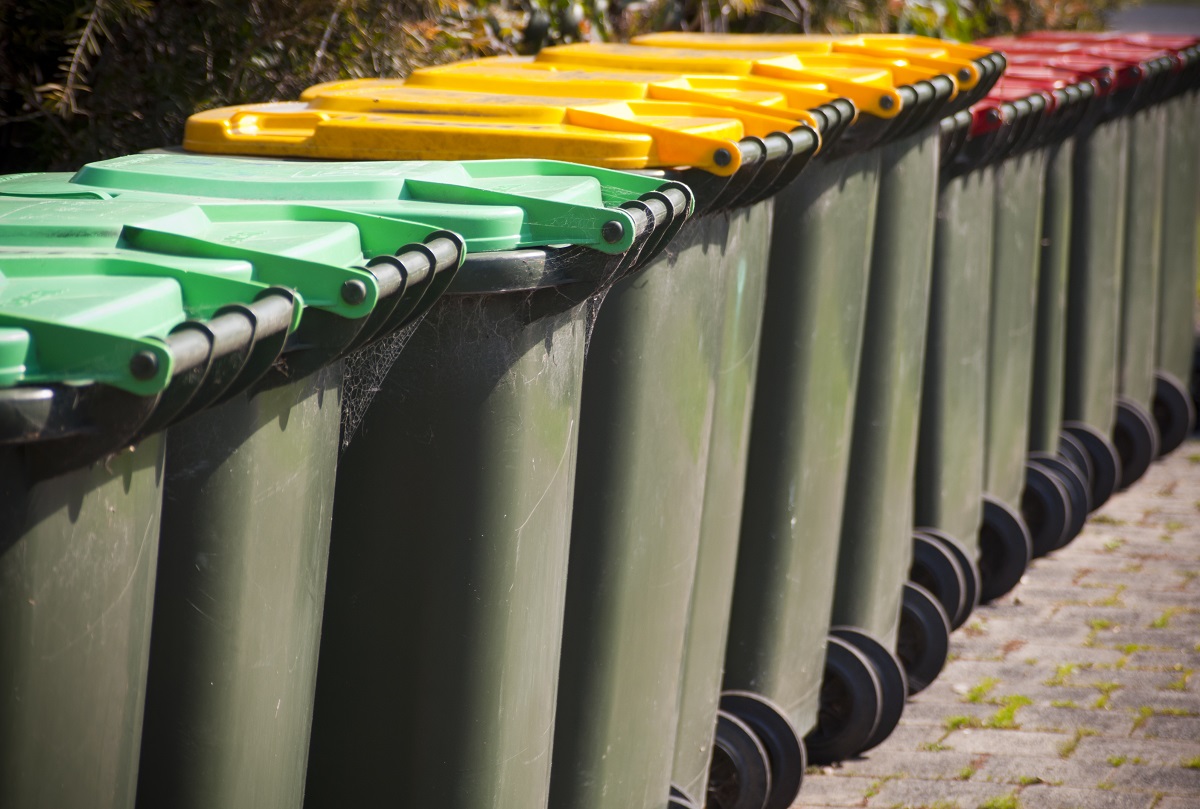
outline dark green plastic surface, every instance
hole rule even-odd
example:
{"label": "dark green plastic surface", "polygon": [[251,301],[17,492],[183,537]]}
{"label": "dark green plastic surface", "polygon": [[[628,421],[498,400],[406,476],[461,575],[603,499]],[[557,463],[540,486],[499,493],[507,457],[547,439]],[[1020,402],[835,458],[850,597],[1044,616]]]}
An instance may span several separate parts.
{"label": "dark green plastic surface", "polygon": [[22,809],[132,809],[135,796],[155,579],[165,442],[157,435],[105,462],[39,483],[29,483],[19,448],[0,447],[0,660],[0,806]]}
{"label": "dark green plastic surface", "polygon": [[1117,379],[1120,312],[1121,268],[1124,240],[1124,214],[1128,168],[1129,119],[1119,118],[1097,125],[1094,130],[1077,138],[1074,158],[1065,376],[1064,420],[1082,421],[1108,436],[1113,427]]}
{"label": "dark green plastic surface", "polygon": [[750,428],[766,292],[774,206],[768,201],[749,214],[737,214],[747,219],[736,242],[728,249],[737,253],[726,266],[720,296],[724,303],[721,343],[701,521],[701,531],[680,678],[679,717],[671,779],[689,795],[705,795],[717,717],[744,494]]}
{"label": "dark green plastic surface", "polygon": [[1029,419],[1028,451],[1057,453],[1063,420],[1064,380],[1068,278],[1070,255],[1070,234],[1072,210],[1072,167],[1075,149],[1075,138],[1069,138],[1046,148],[1046,175],[1043,202],[1042,242],[1039,263],[1033,375]]}
{"label": "dark green plastic surface", "polygon": [[579,418],[587,312],[568,288],[488,296],[457,296],[443,299],[417,327],[340,460],[305,807],[391,805],[517,809],[546,806]]}
{"label": "dark green plastic surface", "polygon": [[1118,391],[1150,412],[1155,389],[1156,353],[1155,345],[1158,329],[1159,282],[1163,243],[1164,169],[1167,111],[1161,103],[1141,109],[1130,120],[1129,157],[1123,265],[1120,297],[1121,307]]}
{"label": "dark green plastic surface", "polygon": [[298,807],[302,800],[321,621],[340,420],[340,362],[302,379],[252,396],[244,394],[173,427],[168,432],[158,576],[138,794],[140,806],[205,807],[245,805],[266,808]]}
{"label": "dark green plastic surface", "polygon": [[1012,156],[996,165],[996,192],[987,361],[985,492],[1018,509],[1024,487],[1027,454],[1028,420],[1032,390],[1034,331],[1037,318],[1038,266],[1041,250],[1045,152],[1039,148]]}
{"label": "dark green plastic surface", "polygon": [[984,473],[988,328],[995,200],[995,168],[987,166],[944,180],[939,191],[915,480],[914,525],[946,531],[978,557],[978,531],[981,523]]}
{"label": "dark green plastic surface", "polygon": [[1194,314],[1197,279],[1197,219],[1200,207],[1197,196],[1200,185],[1200,158],[1195,145],[1195,133],[1200,130],[1200,93],[1190,92],[1167,103],[1165,194],[1162,235],[1162,262],[1159,297],[1159,328],[1156,344],[1157,367],[1173,376],[1186,386],[1191,374],[1193,349],[1195,338]]}
{"label": "dark green plastic surface", "polygon": [[757,386],[755,396],[733,602],[725,658],[725,687],[762,693],[785,710],[801,734],[815,726],[831,607],[856,389],[858,385],[872,240],[862,236],[874,226],[879,180],[880,150],[872,150],[829,161],[819,159],[809,166],[801,180],[778,197]]}
{"label": "dark green plastic surface", "polygon": [[668,252],[640,274],[616,285],[604,302],[593,332],[584,383],[579,454],[549,805],[559,809],[660,809],[667,801],[678,716],[680,672],[696,566],[719,370],[722,364],[722,295],[726,277],[744,258],[749,238],[764,239],[761,218],[770,216],[769,204],[703,215],[685,226]]}
{"label": "dark green plastic surface", "polygon": [[860,628],[895,650],[903,586],[911,566],[914,480],[936,208],[939,134],[935,125],[883,147],[880,189],[867,301],[866,323],[843,516],[832,623]]}

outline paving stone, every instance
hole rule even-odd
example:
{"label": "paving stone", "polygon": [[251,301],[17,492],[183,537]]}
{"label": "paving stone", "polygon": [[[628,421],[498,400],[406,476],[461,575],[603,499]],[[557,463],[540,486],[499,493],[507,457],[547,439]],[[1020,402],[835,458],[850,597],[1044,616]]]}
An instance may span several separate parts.
{"label": "paving stone", "polygon": [[979,756],[975,754],[948,750],[938,752],[881,750],[877,749],[856,760],[844,763],[838,774],[877,778],[901,776],[927,780],[954,779]]}
{"label": "paving stone", "polygon": [[1186,798],[1172,797],[1169,796],[1154,805],[1154,809],[1196,809],[1195,797]]}
{"label": "paving stone", "polygon": [[1022,729],[1030,730],[1054,730],[1069,734],[1074,728],[1083,727],[1096,730],[1105,735],[1128,736],[1134,724],[1134,718],[1132,712],[1111,710],[1097,710],[1085,708],[1065,708],[1029,706],[1020,710],[1016,717]]}
{"label": "paving stone", "polygon": [[1200,795],[1200,770],[1187,768],[1178,763],[1174,766],[1159,767],[1159,766],[1119,767],[1108,780],[1121,787],[1181,794]]}
{"label": "paving stone", "polygon": [[867,801],[866,807],[883,807],[890,809],[897,807],[928,807],[936,801],[942,801],[947,808],[955,804],[964,809],[974,809],[990,799],[1002,796],[1014,791],[1011,785],[978,783],[967,781],[951,781],[923,782],[915,779],[889,781],[881,786],[878,793]]}
{"label": "paving stone", "polygon": [[1055,756],[996,756],[989,756],[973,777],[974,781],[988,780],[1026,786],[1032,783],[1044,783],[1071,787],[1092,788],[1097,782],[1097,767],[1094,761],[1076,761],[1072,759],[1064,760]]}
{"label": "paving stone", "polygon": [[832,775],[815,777],[809,776],[804,779],[799,800],[794,806],[798,809],[813,806],[862,806],[870,789],[877,779],[870,778]]}
{"label": "paving stone", "polygon": [[1122,739],[1102,736],[1082,738],[1070,760],[1106,762],[1111,758],[1124,758],[1126,763],[1121,766],[1139,767],[1144,766],[1169,767],[1177,765],[1182,761],[1197,754],[1196,744],[1190,742],[1174,740],[1131,738]]}
{"label": "paving stone", "polygon": [[963,716],[970,717],[983,721],[996,712],[996,706],[980,703],[967,703],[959,701],[949,702],[934,702],[923,700],[907,704],[904,713],[905,722],[915,724],[935,725],[944,728],[947,718]]}
{"label": "paving stone", "polygon": [[1022,790],[1020,797],[1023,806],[1039,809],[1148,809],[1154,799],[1150,793],[1142,792],[1125,792],[1114,790],[1082,789],[1044,785],[1033,785]]}
{"label": "paving stone", "polygon": [[1162,738],[1196,742],[1200,742],[1200,716],[1185,717],[1169,716],[1152,716],[1138,729],[1133,731],[1133,735],[1145,738]]}
{"label": "paving stone", "polygon": [[1057,756],[1058,747],[1068,736],[1061,733],[990,729],[961,729],[951,734],[944,742],[956,750],[977,753],[989,753],[1001,755],[1044,755]]}

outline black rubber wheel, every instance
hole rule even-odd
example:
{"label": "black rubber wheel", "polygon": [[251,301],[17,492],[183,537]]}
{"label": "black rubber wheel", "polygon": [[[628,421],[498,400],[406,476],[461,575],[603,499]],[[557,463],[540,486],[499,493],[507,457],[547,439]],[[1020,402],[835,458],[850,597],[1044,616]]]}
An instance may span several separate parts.
{"label": "black rubber wheel", "polygon": [[948,616],[959,616],[966,608],[967,576],[953,553],[931,538],[914,531],[912,562],[908,578],[931,592],[941,603]]}
{"label": "black rubber wheel", "polygon": [[671,785],[668,806],[669,809],[701,809],[700,805],[683,791],[675,785]]}
{"label": "black rubber wheel", "polygon": [[883,698],[881,685],[874,667],[866,656],[851,644],[831,635],[827,640],[827,653],[821,692],[817,725],[804,739],[811,762],[826,764],[851,758],[863,750],[880,721]]}
{"label": "black rubber wheel", "polygon": [[851,644],[864,654],[872,665],[880,683],[882,699],[880,717],[875,729],[859,752],[870,750],[888,738],[900,721],[908,695],[907,677],[903,666],[897,657],[881,643],[868,633],[855,627],[835,626],[830,631],[831,635]]}
{"label": "black rubber wheel", "polygon": [[1011,591],[1019,582],[1032,558],[1032,543],[1028,529],[1019,514],[1002,502],[985,494],[983,512],[983,522],[979,533],[980,555],[979,566],[982,584],[980,603],[987,603]]}
{"label": "black rubber wheel", "polygon": [[1059,433],[1058,454],[1069,462],[1076,469],[1084,483],[1088,499],[1088,509],[1084,516],[1092,510],[1091,499],[1090,482],[1094,474],[1091,458],[1083,444],[1076,436],[1064,431]]}
{"label": "black rubber wheel", "polygon": [[1183,384],[1172,375],[1163,371],[1158,371],[1155,376],[1156,380],[1155,392],[1151,410],[1159,432],[1159,457],[1167,454],[1179,447],[1195,427],[1196,411],[1190,393]]}
{"label": "black rubber wheel", "polygon": [[795,801],[800,789],[807,763],[805,746],[791,721],[781,709],[762,695],[747,691],[726,691],[721,695],[720,710],[730,714],[748,726],[762,744],[767,754],[771,769],[770,791],[762,809],[789,809]]}
{"label": "black rubber wheel", "polygon": [[727,712],[719,711],[707,787],[706,809],[762,809],[770,792],[770,763],[765,747],[748,725]]}
{"label": "black rubber wheel", "polygon": [[1026,463],[1026,477],[1021,499],[1021,513],[1030,534],[1034,559],[1044,556],[1066,543],[1068,531],[1073,519],[1070,495],[1065,484],[1045,465],[1035,461]]}
{"label": "black rubber wheel", "polygon": [[964,608],[962,612],[951,617],[951,630],[956,629],[964,624],[972,612],[979,606],[982,587],[980,570],[974,557],[960,541],[947,533],[936,529],[921,526],[914,533],[925,536],[939,543],[955,556],[964,574],[967,587],[964,596]]}
{"label": "black rubber wheel", "polygon": [[1038,453],[1031,458],[1031,462],[1040,464],[1050,470],[1065,488],[1070,502],[1070,519],[1060,548],[1068,544],[1082,531],[1087,519],[1089,496],[1087,481],[1083,472],[1069,459],[1060,455],[1055,455]]}
{"label": "black rubber wheel", "polygon": [[1089,506],[1092,512],[1101,507],[1116,492],[1122,476],[1121,458],[1111,440],[1089,424],[1081,422],[1066,422],[1063,429],[1082,444],[1090,459],[1091,467]]}
{"label": "black rubber wheel", "polygon": [[1126,489],[1142,477],[1158,454],[1158,437],[1157,428],[1150,413],[1138,403],[1127,397],[1119,396],[1117,402],[1116,417],[1113,432],[1113,442],[1120,456],[1122,472],[1120,478],[1119,489]]}
{"label": "black rubber wheel", "polygon": [[948,618],[939,601],[928,591],[918,585],[909,582],[904,585],[904,590],[897,643],[897,655],[905,668],[910,695],[918,693],[930,685],[944,667],[949,650],[950,627]]}

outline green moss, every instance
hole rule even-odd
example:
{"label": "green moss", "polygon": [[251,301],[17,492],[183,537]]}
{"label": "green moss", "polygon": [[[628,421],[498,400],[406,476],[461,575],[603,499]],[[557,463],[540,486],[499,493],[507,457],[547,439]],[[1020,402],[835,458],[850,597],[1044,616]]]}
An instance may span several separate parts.
{"label": "green moss", "polygon": [[1006,795],[996,796],[988,799],[979,805],[978,809],[1021,809],[1021,804],[1015,792]]}
{"label": "green moss", "polygon": [[1107,759],[1108,764],[1114,768],[1122,766],[1127,760],[1127,756],[1109,755]]}
{"label": "green moss", "polygon": [[960,769],[956,777],[956,780],[965,781],[970,780],[976,771],[974,767],[970,766],[966,766]]}
{"label": "green moss", "polygon": [[1149,624],[1149,628],[1158,629],[1164,629],[1168,627],[1173,617],[1179,610],[1172,607],[1165,610],[1153,621]]}
{"label": "green moss", "polygon": [[964,728],[975,728],[982,727],[981,721],[976,717],[961,715],[949,716],[943,721],[943,725],[947,731],[952,732]]}
{"label": "green moss", "polygon": [[1059,708],[1078,708],[1079,706],[1074,700],[1054,700],[1050,703],[1052,707]]}
{"label": "green moss", "polygon": [[987,721],[986,726],[990,728],[1003,729],[1011,729],[1019,727],[1015,720],[1017,711],[1022,707],[1032,704],[1032,700],[1022,695],[1011,695],[1001,698],[998,702],[1002,707]]}
{"label": "green moss", "polygon": [[1181,763],[1182,767],[1195,770],[1200,770],[1200,755],[1192,758],[1183,760]]}
{"label": "green moss", "polygon": [[1091,521],[1093,524],[1117,526],[1123,526],[1127,524],[1126,521],[1116,518],[1106,514],[1101,514],[1091,517]]}
{"label": "green moss", "polygon": [[1067,759],[1073,755],[1081,740],[1085,737],[1099,735],[1097,730],[1085,727],[1076,729],[1072,738],[1066,740],[1059,745],[1058,750],[1060,758]]}
{"label": "green moss", "polygon": [[972,703],[982,703],[988,695],[1000,681],[996,678],[990,677],[985,677],[981,682],[970,689],[963,698],[964,701]]}
{"label": "green moss", "polygon": [[1136,730],[1143,726],[1150,717],[1154,715],[1154,708],[1144,705],[1137,709],[1132,728],[1132,730]]}
{"label": "green moss", "polygon": [[1061,686],[1066,685],[1070,677],[1078,668],[1077,664],[1066,663],[1064,664],[1059,664],[1056,668],[1055,674],[1043,683],[1048,686]]}

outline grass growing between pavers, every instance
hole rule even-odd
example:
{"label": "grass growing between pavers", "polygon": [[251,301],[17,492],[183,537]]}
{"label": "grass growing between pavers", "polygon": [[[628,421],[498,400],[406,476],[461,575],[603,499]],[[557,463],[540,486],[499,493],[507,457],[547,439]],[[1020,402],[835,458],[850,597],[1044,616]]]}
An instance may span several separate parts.
{"label": "grass growing between pavers", "polygon": [[1020,809],[1021,803],[1015,792],[1000,796],[996,796],[985,801],[979,805],[978,809]]}
{"label": "grass growing between pavers", "polygon": [[1065,759],[1069,759],[1075,752],[1078,747],[1081,740],[1086,737],[1100,735],[1099,731],[1092,728],[1081,727],[1075,729],[1073,737],[1062,742],[1058,747],[1058,753],[1060,758]]}

